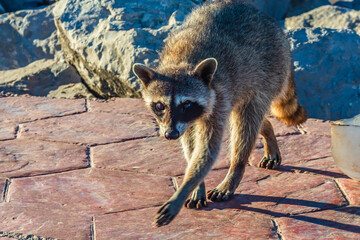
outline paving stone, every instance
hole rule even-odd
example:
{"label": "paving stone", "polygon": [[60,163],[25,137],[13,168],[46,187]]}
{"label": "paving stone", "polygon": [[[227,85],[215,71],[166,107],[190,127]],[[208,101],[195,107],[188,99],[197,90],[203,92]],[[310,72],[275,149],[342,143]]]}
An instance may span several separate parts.
{"label": "paving stone", "polygon": [[346,208],[316,212],[293,216],[278,218],[276,221],[279,227],[281,234],[284,239],[303,239],[310,240],[315,239],[329,240],[338,239],[336,240],[360,239],[360,207],[348,207]]}
{"label": "paving stone", "polygon": [[39,97],[5,97],[0,99],[0,123],[7,122],[12,122],[21,123],[35,120],[43,118],[62,116],[81,112],[85,112],[85,100],[83,99],[72,100],[68,99],[51,99]]}
{"label": "paving stone", "polygon": [[4,140],[13,139],[15,138],[15,125],[13,124],[6,124],[2,123],[4,124],[0,124],[0,140]]}
{"label": "paving stone", "polygon": [[276,239],[274,232],[272,229],[273,225],[270,219],[259,214],[253,214],[242,211],[233,211],[213,209],[210,211],[202,211],[182,209],[177,217],[168,225],[158,228],[152,227],[153,218],[158,208],[148,208],[134,211],[129,211],[95,217],[96,235],[96,239],[100,240],[115,239],[251,239]]}
{"label": "paving stone", "polygon": [[[282,166],[288,165],[292,166],[292,165],[297,163],[315,159],[320,158],[331,156],[331,139],[327,137],[318,136],[314,135],[305,134],[303,135],[293,135],[277,137],[278,143],[282,157]],[[263,148],[255,148],[252,153],[249,159],[250,165],[257,166],[264,153],[263,152]]]}
{"label": "paving stone", "polygon": [[316,135],[321,136],[331,137],[331,122],[318,119],[308,119],[304,124],[303,122],[303,127],[302,129],[308,134]]}
{"label": "paving stone", "polygon": [[81,114],[74,115],[58,118],[54,118],[28,123],[24,124],[23,127],[21,137],[27,139],[37,139],[89,144],[101,144],[125,140],[142,137],[153,136],[158,135],[155,131],[155,124],[142,116],[128,115],[116,116],[109,113],[104,113],[88,112]]}
{"label": "paving stone", "polygon": [[33,235],[37,237],[49,237],[61,239],[90,239],[91,216],[82,215],[76,212],[67,211],[64,206],[54,203],[31,203],[33,204],[15,203],[11,202],[9,203],[0,203],[0,217],[1,227],[0,231],[5,233],[4,235],[9,233],[22,234],[24,238],[21,239],[30,239],[28,235]]}
{"label": "paving stone", "polygon": [[12,177],[29,176],[41,174],[58,172],[89,167],[89,162],[86,147],[72,144],[62,143],[48,142],[36,140],[25,140],[15,139],[17,140],[5,141],[0,141],[0,177]]}
{"label": "paving stone", "polygon": [[340,178],[336,180],[341,189],[344,193],[349,201],[351,205],[360,205],[360,183],[359,181],[348,178]]}
{"label": "paving stone", "polygon": [[[91,149],[95,168],[117,169],[130,171],[150,173],[173,176],[184,174],[186,166],[186,161],[179,141],[169,141],[162,137],[155,137],[153,138],[149,138],[136,140],[113,144],[96,146]],[[227,147],[224,145],[217,161],[213,168],[223,168],[228,166]]]}
{"label": "paving stone", "polygon": [[145,107],[145,103],[141,99],[127,98],[114,98],[107,101],[88,101],[88,107],[89,111],[96,112],[105,112],[115,114],[137,114],[146,115],[150,116],[151,114],[150,110],[149,110]]}
{"label": "paving stone", "polygon": [[26,178],[13,179],[8,194],[9,201],[20,203],[54,203],[64,205],[70,210],[83,214],[95,214],[154,206],[164,203],[174,192],[174,188],[169,177],[155,176],[125,172],[113,171],[97,169],[85,169],[62,173]]}
{"label": "paving stone", "polygon": [[[255,167],[248,167],[245,171],[244,177],[231,200],[224,202],[217,202],[208,204],[212,207],[220,209],[240,209],[258,212],[273,216],[281,216],[285,214],[292,214],[318,210],[323,209],[332,208],[344,205],[347,203],[338,189],[335,183],[330,178],[307,174],[282,173],[277,171],[262,169],[255,169]],[[210,173],[205,179],[205,184],[208,191],[215,188],[223,179],[226,175],[226,170],[218,170]],[[176,178],[179,186],[183,178]]]}
{"label": "paving stone", "polygon": [[347,176],[336,166],[332,157],[325,157],[323,158],[319,158],[312,160],[305,161],[301,161],[297,163],[289,165],[285,165],[281,166],[280,170],[283,171],[293,172],[300,173],[306,173],[315,174],[336,178],[342,178]]}

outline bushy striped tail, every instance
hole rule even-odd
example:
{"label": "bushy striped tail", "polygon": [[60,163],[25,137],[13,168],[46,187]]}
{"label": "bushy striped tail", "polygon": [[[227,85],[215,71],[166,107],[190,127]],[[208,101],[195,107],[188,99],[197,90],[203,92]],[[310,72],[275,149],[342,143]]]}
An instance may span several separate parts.
{"label": "bushy striped tail", "polygon": [[274,116],[287,125],[291,126],[295,126],[301,124],[307,120],[307,114],[306,110],[303,106],[299,105],[298,99],[296,93],[296,88],[295,83],[293,77],[293,72],[292,72],[281,94],[272,102],[271,107],[271,112]]}

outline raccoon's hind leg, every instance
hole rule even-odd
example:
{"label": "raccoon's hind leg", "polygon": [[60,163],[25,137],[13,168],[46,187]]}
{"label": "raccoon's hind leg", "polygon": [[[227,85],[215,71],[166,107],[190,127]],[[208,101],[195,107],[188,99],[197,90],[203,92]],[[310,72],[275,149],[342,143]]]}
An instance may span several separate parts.
{"label": "raccoon's hind leg", "polygon": [[264,142],[264,156],[259,163],[258,166],[262,168],[274,169],[278,167],[280,165],[281,161],[281,157],[276,138],[271,124],[269,120],[265,118],[263,122],[260,130],[260,134],[263,136]]}
{"label": "raccoon's hind leg", "polygon": [[[201,182],[193,191],[191,197],[187,199],[184,205],[188,208],[195,208],[199,209],[203,207],[207,207],[206,195],[205,186],[204,182]],[[182,137],[181,140],[182,145],[185,157],[188,164],[189,164],[194,148],[195,141],[194,136],[194,128],[195,127],[191,126]]]}
{"label": "raccoon's hind leg", "polygon": [[230,125],[231,135],[230,139],[231,153],[231,164],[225,179],[214,189],[208,192],[208,198],[213,201],[223,201],[228,200],[230,196],[234,193],[242,178],[251,152],[258,134],[266,110],[262,101],[257,102],[255,98],[248,103],[235,106],[230,115]]}

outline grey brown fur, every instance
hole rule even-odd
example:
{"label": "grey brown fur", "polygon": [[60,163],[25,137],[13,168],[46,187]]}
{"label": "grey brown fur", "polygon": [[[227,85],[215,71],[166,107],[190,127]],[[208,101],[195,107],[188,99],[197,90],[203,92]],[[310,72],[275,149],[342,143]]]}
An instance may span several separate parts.
{"label": "grey brown fur", "polygon": [[[265,118],[265,114],[270,112],[288,125],[300,124],[306,120],[306,111],[299,104],[296,96],[292,70],[292,61],[288,43],[281,29],[275,21],[249,6],[229,1],[223,1],[206,4],[196,9],[188,16],[181,29],[170,37],[160,55],[160,66],[155,70],[136,63],[132,69],[144,85],[143,96],[146,104],[152,109],[160,127],[160,133],[171,139],[181,138],[184,154],[188,164],[182,184],[176,192],[160,209],[155,218],[155,226],[161,226],[170,223],[180,210],[183,204],[190,208],[206,207],[206,194],[203,179],[210,170],[218,155],[227,121],[230,129],[231,164],[227,176],[216,188],[208,192],[207,197],[213,201],[227,200],[235,191],[242,177],[258,133],[264,137],[265,153],[258,166],[266,168],[275,168],[280,164],[281,158],[276,139],[270,122]],[[186,201],[191,192],[191,197]]]}

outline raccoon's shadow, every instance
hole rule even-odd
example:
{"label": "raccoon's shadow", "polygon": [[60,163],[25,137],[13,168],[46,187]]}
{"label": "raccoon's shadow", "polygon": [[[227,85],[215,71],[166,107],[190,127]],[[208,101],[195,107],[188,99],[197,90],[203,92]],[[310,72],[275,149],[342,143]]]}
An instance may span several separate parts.
{"label": "raccoon's shadow", "polygon": [[[209,211],[216,209],[222,210],[227,209],[239,210],[264,214],[277,218],[284,217],[297,220],[333,228],[355,233],[360,233],[360,226],[324,219],[303,215],[312,211],[305,210],[301,213],[293,214],[278,212],[267,209],[269,206],[268,202],[273,203],[270,206],[288,205],[309,207],[312,209],[317,209],[314,211],[331,210],[357,215],[360,216],[360,207],[356,206],[345,207],[344,205],[339,205],[328,203],[305,200],[292,198],[282,197],[267,196],[247,194],[234,194],[230,200],[226,202],[209,202],[208,207],[203,210]],[[252,207],[253,204],[258,207]],[[260,204],[264,202],[264,205]]]}
{"label": "raccoon's shadow", "polygon": [[280,168],[276,169],[276,171],[285,172],[307,173],[311,173],[319,175],[323,175],[328,177],[337,178],[349,178],[349,177],[342,173],[337,172],[333,172],[319,169],[316,169],[304,167],[299,167],[287,165],[281,165]]}

